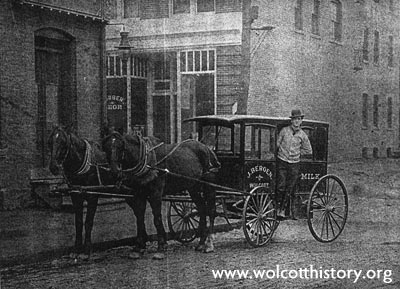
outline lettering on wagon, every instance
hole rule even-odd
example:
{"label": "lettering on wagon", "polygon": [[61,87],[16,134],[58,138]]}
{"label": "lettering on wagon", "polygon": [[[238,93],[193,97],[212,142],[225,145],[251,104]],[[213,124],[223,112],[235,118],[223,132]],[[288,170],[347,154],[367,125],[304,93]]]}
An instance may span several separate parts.
{"label": "lettering on wagon", "polygon": [[312,173],[301,173],[301,180],[318,180],[320,178],[320,174]]}
{"label": "lettering on wagon", "polygon": [[272,178],[272,171],[268,168],[264,166],[260,165],[256,165],[252,167],[247,171],[247,178],[250,179],[257,179],[253,182],[249,183],[249,189],[254,188],[258,186],[269,187],[270,181]]}

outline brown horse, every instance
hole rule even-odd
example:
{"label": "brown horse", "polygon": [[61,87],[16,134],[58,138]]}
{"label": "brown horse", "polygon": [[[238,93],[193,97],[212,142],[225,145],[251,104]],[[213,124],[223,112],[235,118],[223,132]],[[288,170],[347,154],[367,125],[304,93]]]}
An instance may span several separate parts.
{"label": "brown horse", "polygon": [[[112,178],[112,174],[100,165],[107,165],[107,160],[105,154],[101,150],[98,144],[85,140],[70,131],[57,127],[53,129],[48,141],[51,157],[49,167],[52,174],[58,175],[62,172],[69,185],[82,186],[112,184],[116,181]],[[91,234],[93,226],[93,222],[98,203],[98,196],[83,193],[71,192],[71,198],[75,214],[75,227],[76,231],[75,242],[75,254],[81,254],[80,257],[86,259],[92,251]],[[84,243],[82,243],[83,219],[83,206],[85,199],[87,203],[87,212],[85,222],[85,234]]]}
{"label": "brown horse", "polygon": [[[167,145],[152,137],[144,138],[138,135],[123,135],[115,132],[103,139],[102,146],[103,150],[106,154],[111,170],[122,177],[123,184],[138,191],[134,203],[134,211],[137,218],[138,235],[137,239],[139,248],[145,249],[146,233],[144,219],[146,204],[148,200],[153,210],[154,222],[158,236],[159,249],[166,245],[166,237],[161,215],[162,195],[167,194],[178,194],[186,189],[197,207],[200,217],[198,233],[200,240],[197,250],[211,253],[214,249],[211,236],[213,232],[216,209],[214,188],[204,181],[214,181],[215,175],[209,170],[220,165],[214,153],[206,145],[194,140],[188,140],[177,144]],[[210,224],[209,231],[207,232],[206,215],[209,215]]]}

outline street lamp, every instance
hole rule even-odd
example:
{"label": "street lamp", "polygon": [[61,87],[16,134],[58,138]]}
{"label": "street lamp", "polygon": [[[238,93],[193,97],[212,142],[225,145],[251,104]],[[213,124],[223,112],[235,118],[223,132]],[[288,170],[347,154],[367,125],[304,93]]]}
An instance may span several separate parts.
{"label": "street lamp", "polygon": [[118,46],[115,47],[120,51],[122,60],[125,64],[127,60],[128,60],[130,56],[131,48],[133,48],[134,47],[130,45],[129,38],[128,40],[129,31],[126,30],[124,24],[120,32],[120,42]]}

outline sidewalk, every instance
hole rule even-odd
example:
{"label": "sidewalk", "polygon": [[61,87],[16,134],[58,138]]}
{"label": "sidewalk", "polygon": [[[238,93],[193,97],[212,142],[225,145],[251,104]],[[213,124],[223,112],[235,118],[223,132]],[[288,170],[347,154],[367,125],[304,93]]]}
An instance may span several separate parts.
{"label": "sidewalk", "polygon": [[[74,214],[70,212],[60,211],[59,212],[48,209],[25,209],[27,210],[4,211],[0,211],[0,267],[8,266],[16,264],[38,261],[53,256],[60,256],[71,253],[75,238]],[[100,205],[96,213],[92,235],[92,240],[95,249],[99,247],[107,247],[132,243],[132,237],[136,235],[136,220],[132,210],[124,203],[117,203],[113,204]],[[153,226],[147,224],[147,229],[150,234],[154,234]],[[148,220],[152,216],[146,216]]]}

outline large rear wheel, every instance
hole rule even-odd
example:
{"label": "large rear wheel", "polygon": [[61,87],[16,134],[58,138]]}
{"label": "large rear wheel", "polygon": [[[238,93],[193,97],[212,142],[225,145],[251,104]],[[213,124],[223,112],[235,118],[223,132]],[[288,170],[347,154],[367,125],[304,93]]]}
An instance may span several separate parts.
{"label": "large rear wheel", "polygon": [[255,187],[246,198],[243,210],[242,225],[247,242],[254,247],[259,247],[268,243],[271,239],[279,223],[277,219],[275,201],[268,189],[264,187]]}
{"label": "large rear wheel", "polygon": [[325,175],[316,182],[313,187],[310,194],[307,206],[307,211],[308,225],[311,233],[315,239],[321,242],[332,242],[340,235],[344,228],[347,219],[348,209],[348,198],[347,191],[342,181],[336,175]]}

